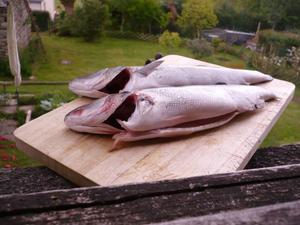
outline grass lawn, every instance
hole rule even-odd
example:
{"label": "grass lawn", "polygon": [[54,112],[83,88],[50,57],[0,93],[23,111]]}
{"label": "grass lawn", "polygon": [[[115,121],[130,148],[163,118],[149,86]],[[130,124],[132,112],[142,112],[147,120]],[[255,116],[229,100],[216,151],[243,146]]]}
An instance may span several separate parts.
{"label": "grass lawn", "polygon": [[[42,36],[44,45],[47,53],[47,61],[34,66],[33,73],[37,80],[56,81],[66,80],[67,81],[79,76],[91,73],[106,67],[110,67],[120,65],[143,65],[146,59],[154,57],[155,53],[160,52],[164,55],[171,54],[177,54],[189,57],[193,57],[192,53],[184,48],[176,48],[171,52],[156,43],[134,40],[130,40],[111,38],[106,38],[95,43],[87,43],[77,38],[65,38],[43,34]],[[261,146],[274,146],[283,144],[300,142],[300,88],[297,88],[296,93],[296,100],[290,104]],[[36,165],[37,164],[16,150],[12,143],[4,141],[0,146],[0,167]],[[246,64],[241,58],[224,53],[217,53],[211,56],[202,58],[201,60],[229,67],[238,68],[246,68]],[[68,91],[67,86],[20,86],[21,93],[33,93],[39,95],[47,93],[68,95],[72,96],[72,92]],[[71,63],[66,65],[61,63],[64,59]],[[14,87],[9,87],[8,92],[14,92]]]}
{"label": "grass lawn", "polygon": [[262,147],[272,146],[276,146],[284,144],[293,143],[300,143],[300,104],[293,102],[292,102],[280,118],[267,137],[264,141],[262,145]]}
{"label": "grass lawn", "polygon": [[[67,38],[54,36],[49,36],[43,33],[42,38],[47,54],[47,62],[35,65],[33,69],[33,75],[39,80],[55,81],[60,80],[70,80],[76,77],[94,72],[106,67],[111,67],[119,65],[143,65],[146,59],[153,58],[156,53],[160,52],[165,55],[167,54],[168,50],[156,43],[134,40],[130,40],[110,38],[105,38],[100,41],[93,43],[87,43],[78,38]],[[66,86],[21,86],[20,91],[24,93],[28,92],[37,94],[46,92],[67,93],[68,91]],[[170,53],[174,54],[178,54],[189,57],[193,56],[186,48],[176,48]],[[66,65],[62,64],[62,60],[70,61],[70,64]],[[14,88],[10,87],[8,90],[13,93]]]}

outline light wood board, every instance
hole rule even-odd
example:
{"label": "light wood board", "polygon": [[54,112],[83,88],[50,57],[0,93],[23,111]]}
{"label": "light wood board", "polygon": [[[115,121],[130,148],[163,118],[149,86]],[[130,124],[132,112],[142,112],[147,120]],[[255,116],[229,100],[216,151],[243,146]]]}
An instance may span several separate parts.
{"label": "light wood board", "polygon": [[[259,85],[273,91],[279,97],[278,101],[269,102],[264,109],[251,113],[246,113],[238,116],[229,123],[221,127],[180,138],[158,139],[130,143],[120,150],[109,153],[113,142],[110,136],[82,134],[74,132],[66,128],[63,121],[66,114],[75,108],[92,100],[85,98],[79,98],[52,111],[18,128],[14,133],[18,147],[29,155],[78,185],[85,186],[98,184],[104,186],[164,180],[236,171],[244,167],[292,99],[295,87],[292,83],[276,79],[271,82]],[[212,64],[173,55],[164,57],[164,64],[205,65]]]}

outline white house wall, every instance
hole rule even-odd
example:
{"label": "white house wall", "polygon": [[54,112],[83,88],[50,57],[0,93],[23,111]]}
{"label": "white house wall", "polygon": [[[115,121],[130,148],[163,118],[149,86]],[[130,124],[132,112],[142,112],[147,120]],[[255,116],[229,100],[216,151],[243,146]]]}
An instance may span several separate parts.
{"label": "white house wall", "polygon": [[44,0],[45,5],[46,9],[49,13],[52,20],[54,19],[55,13],[55,1],[53,0]]}
{"label": "white house wall", "polygon": [[30,2],[30,6],[31,10],[42,11],[48,11],[52,20],[54,19],[55,13],[55,1],[53,0],[45,0],[40,3],[36,3]]}
{"label": "white house wall", "polygon": [[37,3],[30,3],[30,6],[31,10],[36,11],[43,11],[41,7],[41,4]]}

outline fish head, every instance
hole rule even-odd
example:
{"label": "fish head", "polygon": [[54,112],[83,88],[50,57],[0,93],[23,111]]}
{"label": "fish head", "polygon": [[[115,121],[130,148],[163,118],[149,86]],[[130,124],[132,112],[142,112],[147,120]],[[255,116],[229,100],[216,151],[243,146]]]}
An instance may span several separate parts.
{"label": "fish head", "polygon": [[132,73],[134,69],[128,67],[118,66],[120,67],[107,68],[90,75],[77,78],[73,80],[69,83],[69,89],[73,92],[80,96],[85,96],[95,98],[99,98],[111,94],[117,93],[124,88],[130,79]]}
{"label": "fish head", "polygon": [[[117,110],[122,104],[124,101],[127,106],[126,98],[130,95],[127,93],[123,93],[121,94],[115,94],[104,97],[93,102],[79,107],[73,110],[66,115],[64,121],[66,126],[71,129],[76,131],[83,132],[103,134],[113,134],[120,131],[122,129],[120,125],[116,122],[115,117],[118,117],[124,119],[124,117],[122,117],[122,113]],[[121,115],[115,115],[119,113]]]}
{"label": "fish head", "polygon": [[126,119],[126,120],[117,119],[117,122],[126,130],[134,130],[134,128],[142,123],[147,123],[153,119],[153,115],[154,115],[156,110],[154,101],[152,97],[142,92],[131,93],[130,97],[134,99],[132,101],[134,105],[134,110],[132,110],[130,114]]}

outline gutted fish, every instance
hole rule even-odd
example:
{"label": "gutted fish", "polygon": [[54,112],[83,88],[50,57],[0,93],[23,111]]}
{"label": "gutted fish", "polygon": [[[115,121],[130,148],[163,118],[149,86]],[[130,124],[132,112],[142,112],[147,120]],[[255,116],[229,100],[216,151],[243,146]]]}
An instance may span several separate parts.
{"label": "gutted fish", "polygon": [[80,96],[84,96],[94,98],[98,98],[108,95],[106,94],[117,93],[124,88],[124,84],[128,82],[133,73],[137,70],[141,69],[143,67],[128,67],[118,66],[120,67],[107,68],[99,71],[93,74],[77,78],[73,80],[69,83],[69,89],[76,94]]}
{"label": "gutted fish", "polygon": [[75,79],[69,83],[70,90],[79,95],[96,98],[111,94],[118,93],[124,91],[132,91],[152,88],[194,85],[207,85],[234,84],[245,85],[271,81],[272,77],[256,71],[217,67],[199,66],[186,66],[164,65],[162,60],[155,61],[143,67],[122,67],[108,68],[88,76]]}
{"label": "gutted fish", "polygon": [[263,107],[266,101],[276,97],[272,92],[256,86],[226,85],[220,86],[190,86],[178,87],[156,88],[110,95],[78,108],[66,115],[65,120],[65,125],[74,131],[103,134],[114,134],[113,138],[119,141],[132,141],[160,137],[168,137],[184,135],[220,126],[228,122],[238,114],[248,111],[253,111]]}

